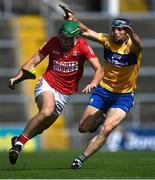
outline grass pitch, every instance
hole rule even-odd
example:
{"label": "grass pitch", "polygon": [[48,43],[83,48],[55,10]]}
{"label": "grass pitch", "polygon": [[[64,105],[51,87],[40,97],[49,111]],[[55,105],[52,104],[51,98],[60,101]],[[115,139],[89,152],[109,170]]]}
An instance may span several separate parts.
{"label": "grass pitch", "polygon": [[155,179],[155,152],[132,151],[128,152],[129,151],[110,153],[112,152],[97,152],[96,154],[86,161],[82,169],[78,170],[74,170],[70,169],[71,161],[72,163],[73,158],[80,154],[80,152],[68,151],[64,151],[56,152],[51,151],[51,152],[24,153],[21,153],[16,165],[13,166],[9,164],[8,159],[8,154],[5,152],[0,154],[0,179],[86,179],[84,178],[91,179],[112,179],[116,178],[131,179],[139,178],[140,179]]}

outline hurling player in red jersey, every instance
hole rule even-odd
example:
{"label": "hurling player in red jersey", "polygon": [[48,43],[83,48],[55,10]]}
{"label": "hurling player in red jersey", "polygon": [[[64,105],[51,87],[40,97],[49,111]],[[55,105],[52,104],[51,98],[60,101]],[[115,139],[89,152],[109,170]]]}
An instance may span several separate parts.
{"label": "hurling player in red jersey", "polygon": [[[23,146],[28,140],[41,133],[52,125],[56,120],[61,113],[68,102],[71,94],[77,91],[78,86],[79,82],[82,77],[83,73],[85,60],[87,60],[95,71],[94,75],[91,81],[83,90],[84,93],[89,93],[93,88],[97,86],[101,79],[103,75],[103,70],[100,64],[98,59],[94,53],[85,40],[80,37],[80,29],[77,23],[72,21],[64,21],[59,31],[58,36],[53,37],[41,47],[31,59],[27,63],[22,66],[23,69],[27,69],[34,68],[47,56],[49,57],[49,63],[46,71],[39,80],[36,86],[35,91],[35,99],[38,106],[38,113],[29,121],[24,130],[22,134],[18,137],[14,137],[11,139],[12,145],[11,149],[9,151],[9,160],[12,165],[16,163],[19,153],[22,149]],[[9,79],[9,87],[14,88],[14,81],[20,77],[21,69],[18,74],[13,78]]]}

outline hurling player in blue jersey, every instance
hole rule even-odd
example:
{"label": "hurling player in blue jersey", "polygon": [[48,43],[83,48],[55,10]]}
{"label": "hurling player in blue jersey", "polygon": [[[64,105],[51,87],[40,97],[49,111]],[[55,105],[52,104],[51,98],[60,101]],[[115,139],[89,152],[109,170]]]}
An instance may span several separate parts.
{"label": "hurling player in blue jersey", "polygon": [[[83,36],[94,41],[99,43],[103,46],[104,50],[103,60],[104,68],[104,75],[100,83],[93,91],[90,97],[90,101],[83,114],[80,120],[79,129],[80,133],[93,132],[98,129],[99,126],[101,126],[99,133],[95,137],[91,139],[88,145],[83,152],[83,153],[74,159],[71,168],[74,169],[80,169],[85,161],[98,150],[104,145],[109,135],[123,120],[132,107],[134,102],[134,97],[133,92],[136,87],[136,82],[141,61],[142,52],[143,46],[139,37],[135,33],[131,24],[130,20],[120,18],[114,19],[111,25],[111,30],[109,34],[99,33],[92,30],[86,26],[82,23],[75,19],[73,15],[69,14],[69,20],[75,20],[79,25]],[[104,119],[104,123],[101,118],[102,114],[106,114],[105,121]]]}

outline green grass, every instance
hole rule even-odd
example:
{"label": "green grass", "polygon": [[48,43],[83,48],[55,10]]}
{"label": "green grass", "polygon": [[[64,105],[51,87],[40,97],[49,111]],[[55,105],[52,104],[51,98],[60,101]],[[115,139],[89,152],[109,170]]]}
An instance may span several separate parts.
{"label": "green grass", "polygon": [[0,178],[7,179],[50,179],[86,179],[84,178],[91,179],[112,179],[116,178],[131,179],[139,178],[140,179],[144,179],[155,178],[155,152],[144,152],[140,151],[134,152],[133,151],[129,152],[128,151],[112,153],[108,152],[99,152],[86,161],[82,169],[80,170],[71,170],[70,167],[73,158],[77,156],[79,152],[68,151],[62,152],[56,152],[50,151],[52,152],[23,153],[21,153],[16,165],[12,166],[9,164],[8,159],[7,153],[0,153]]}

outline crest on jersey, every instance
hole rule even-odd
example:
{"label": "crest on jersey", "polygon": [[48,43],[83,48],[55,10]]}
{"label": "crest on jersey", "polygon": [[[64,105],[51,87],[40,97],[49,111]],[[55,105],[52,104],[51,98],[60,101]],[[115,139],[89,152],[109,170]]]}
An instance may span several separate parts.
{"label": "crest on jersey", "polygon": [[94,100],[92,97],[90,100],[90,102],[91,104]]}
{"label": "crest on jersey", "polygon": [[78,51],[73,51],[73,55],[72,53],[73,57],[76,57],[78,53],[76,52]]}

